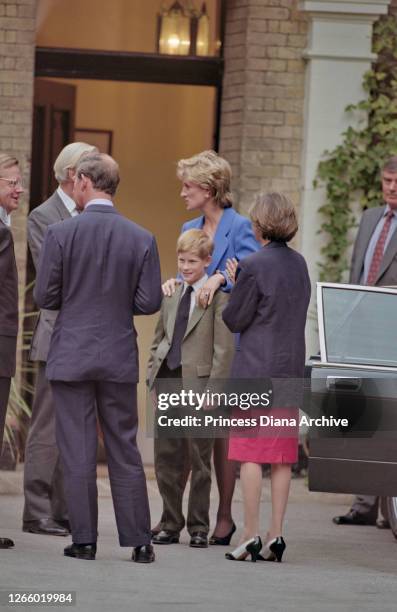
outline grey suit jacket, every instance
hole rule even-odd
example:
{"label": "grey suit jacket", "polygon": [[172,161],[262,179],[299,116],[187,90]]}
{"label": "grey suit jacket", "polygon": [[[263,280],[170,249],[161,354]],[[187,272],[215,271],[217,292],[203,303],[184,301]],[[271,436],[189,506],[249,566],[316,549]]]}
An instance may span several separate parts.
{"label": "grey suit jacket", "polygon": [[[37,269],[40,252],[43,244],[45,234],[48,226],[59,221],[72,217],[56,191],[44,203],[37,207],[29,214],[27,224],[27,231],[28,243],[36,271]],[[44,309],[40,311],[33,334],[31,347],[29,357],[32,361],[47,361],[51,337],[58,312]]]}
{"label": "grey suit jacket", "polygon": [[0,220],[0,377],[11,377],[15,374],[16,358],[16,347],[18,328],[18,281],[17,270],[14,251],[14,246],[12,234],[8,227]]}
{"label": "grey suit jacket", "polygon": [[[221,291],[217,291],[210,306],[206,310],[196,305],[189,320],[182,344],[182,377],[188,380],[193,380],[200,378],[224,379],[229,377],[231,364],[234,351],[234,337],[228,330],[222,320],[222,312],[228,302],[229,294]],[[168,353],[171,346],[178,306],[183,289],[183,285],[179,285],[172,297],[164,297],[159,318],[150,352],[146,380],[151,389],[162,364]]]}
{"label": "grey suit jacket", "polygon": [[133,323],[133,314],[150,314],[157,311],[161,304],[161,284],[160,267],[155,239],[148,231],[121,216],[113,207],[99,204],[89,206],[81,215],[53,225],[48,228],[40,256],[34,296],[38,305],[43,308],[59,310],[51,340],[46,372],[48,380],[70,381],[103,380],[124,383],[134,383],[138,381],[138,353],[135,329]]}
{"label": "grey suit jacket", "polygon": [[[370,208],[363,213],[358,232],[354,245],[351,265],[350,278],[350,283],[355,284],[360,284],[366,252],[372,235],[377,225],[385,210],[385,206]],[[383,257],[375,285],[380,286],[386,286],[397,285],[397,231],[395,231],[388,245]]]}
{"label": "grey suit jacket", "polygon": [[224,322],[232,332],[241,332],[240,341],[240,350],[236,351],[232,369],[233,378],[295,377],[303,377],[305,361],[305,324],[311,289],[306,263],[303,257],[284,243],[278,242],[271,242],[256,253],[239,262],[239,273],[228,304],[223,313]]}

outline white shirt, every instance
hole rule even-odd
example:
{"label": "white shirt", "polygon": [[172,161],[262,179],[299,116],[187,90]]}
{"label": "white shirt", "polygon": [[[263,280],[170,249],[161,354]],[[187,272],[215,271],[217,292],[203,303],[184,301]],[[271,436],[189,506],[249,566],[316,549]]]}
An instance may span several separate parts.
{"label": "white shirt", "polygon": [[[193,289],[191,293],[191,298],[189,316],[189,320],[196,304],[196,300],[197,294],[203,285],[204,285],[208,278],[208,274],[204,274],[202,278],[192,285]],[[184,286],[183,291],[181,298],[182,297],[186,290],[188,286],[188,283],[184,282]]]}
{"label": "white shirt", "polygon": [[11,224],[11,217],[1,205],[0,208],[0,219],[5,225],[9,227]]}
{"label": "white shirt", "polygon": [[71,215],[72,216],[77,216],[79,213],[75,202],[69,195],[64,192],[60,186],[57,189],[57,193],[61,199],[63,203]]}
{"label": "white shirt", "polygon": [[89,201],[85,206],[86,209],[88,206],[100,204],[99,205],[113,206],[113,204],[110,200],[102,198],[94,198],[94,199]]}

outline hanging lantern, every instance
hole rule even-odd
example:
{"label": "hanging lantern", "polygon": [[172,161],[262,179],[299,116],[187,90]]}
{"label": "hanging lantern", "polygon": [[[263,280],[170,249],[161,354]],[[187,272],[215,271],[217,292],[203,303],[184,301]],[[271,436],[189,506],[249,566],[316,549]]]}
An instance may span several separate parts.
{"label": "hanging lantern", "polygon": [[167,11],[164,7],[159,17],[158,22],[158,52],[171,55],[189,55],[191,46],[191,19],[180,2],[176,0]]}
{"label": "hanging lantern", "polygon": [[207,12],[206,3],[204,2],[197,20],[197,27],[196,50],[197,55],[205,56],[210,55],[210,29],[209,18]]}
{"label": "hanging lantern", "polygon": [[157,17],[157,30],[156,45],[158,53],[174,55],[199,55],[204,56],[210,54],[211,50],[209,17],[207,11],[206,2],[203,3],[200,11],[196,9],[194,0],[176,0],[169,7],[167,2],[163,0],[160,11]]}

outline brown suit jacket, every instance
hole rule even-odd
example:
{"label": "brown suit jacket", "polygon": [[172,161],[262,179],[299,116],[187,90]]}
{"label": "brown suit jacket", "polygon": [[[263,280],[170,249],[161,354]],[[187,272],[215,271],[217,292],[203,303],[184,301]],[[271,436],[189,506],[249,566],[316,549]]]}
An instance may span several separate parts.
{"label": "brown suit jacket", "polygon": [[16,345],[18,329],[18,280],[12,233],[6,225],[0,221],[0,377],[10,378],[15,374],[16,360]]}
{"label": "brown suit jacket", "polygon": [[[225,326],[222,319],[222,313],[229,299],[229,294],[221,291],[217,291],[211,304],[206,310],[196,305],[190,318],[182,344],[182,375],[184,379],[191,380],[202,378],[224,379],[229,377],[234,351],[234,337]],[[153,384],[163,362],[167,355],[171,345],[178,306],[183,288],[180,284],[172,297],[164,297],[150,352],[146,378],[150,389]]]}
{"label": "brown suit jacket", "polygon": [[[365,255],[372,235],[376,226],[385,210],[384,206],[367,209],[363,214],[356,239],[354,245],[351,266],[350,279],[350,283],[359,285],[364,264]],[[391,238],[383,257],[378,275],[375,284],[377,286],[393,286],[397,285],[397,229]]]}

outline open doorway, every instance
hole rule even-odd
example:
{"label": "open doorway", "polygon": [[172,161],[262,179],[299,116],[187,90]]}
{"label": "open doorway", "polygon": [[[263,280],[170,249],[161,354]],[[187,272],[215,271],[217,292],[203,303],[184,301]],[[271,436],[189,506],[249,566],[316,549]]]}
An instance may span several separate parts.
{"label": "open doorway", "polygon": [[[175,275],[175,244],[183,222],[189,218],[179,194],[180,186],[175,174],[177,160],[209,148],[216,148],[219,135],[219,122],[223,61],[219,54],[219,7],[224,4],[215,0],[208,3],[213,31],[213,57],[196,57],[176,58],[147,52],[155,49],[154,33],[158,1],[152,0],[147,3],[118,0],[106,5],[106,15],[101,11],[87,11],[90,0],[84,3],[58,0],[57,4],[39,0],[36,63],[37,84],[44,75],[47,81],[75,88],[75,131],[72,140],[83,139],[98,145],[98,137],[105,147],[111,138],[112,154],[120,165],[121,181],[115,202],[121,213],[147,228],[155,235],[159,246],[163,278]],[[141,380],[145,378],[144,373],[156,317],[137,318],[136,324],[139,337]],[[144,462],[152,462],[152,441],[142,435],[140,443]],[[145,422],[145,389],[143,384],[138,388],[141,423]],[[89,16],[90,28],[85,30],[84,25]],[[32,206],[40,204],[32,194]],[[130,27],[139,20],[140,28]],[[98,36],[98,32],[107,32],[106,36]],[[117,22],[117,27],[107,27]]]}

